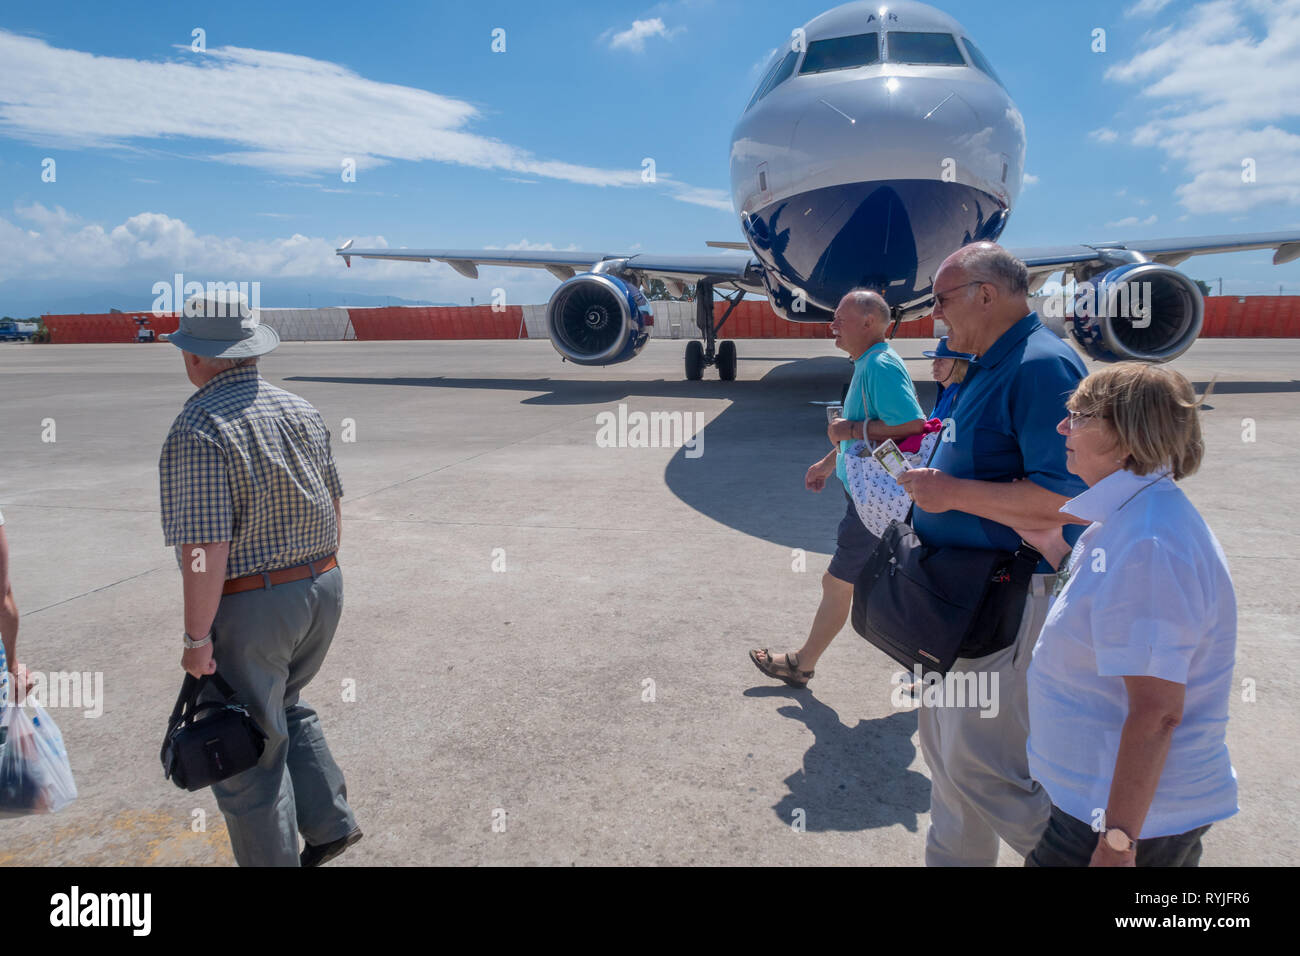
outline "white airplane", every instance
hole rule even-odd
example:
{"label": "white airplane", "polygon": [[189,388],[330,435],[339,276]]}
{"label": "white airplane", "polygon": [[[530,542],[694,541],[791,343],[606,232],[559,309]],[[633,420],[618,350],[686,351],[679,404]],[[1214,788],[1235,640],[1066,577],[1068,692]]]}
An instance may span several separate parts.
{"label": "white airplane", "polygon": [[[736,253],[693,256],[577,252],[383,248],[354,249],[351,240],[336,252],[343,257],[445,262],[462,275],[477,279],[479,265],[544,268],[562,281],[547,305],[548,333],[557,352],[574,363],[602,366],[631,359],[645,346],[653,318],[640,286],[659,277],[674,295],[696,282],[696,321],[704,338],[686,343],[686,377],[698,381],[706,366],[716,366],[723,381],[735,379],[735,342],[716,341],[729,313],[745,294],[766,295],[775,313],[792,322],[827,322],[843,294],[856,287],[876,288],[891,306],[895,327],[932,311],[934,276],[945,257],[965,243],[999,238],[1022,189],[1026,143],[1024,120],[991,65],[959,22],[920,2],[851,2],[823,13],[792,34],[773,57],[733,132],[730,167],[733,205],[745,242],[708,242]],[[1034,293],[1057,271],[1090,291],[1073,303],[1071,333],[1087,353],[1100,360],[1170,361],[1191,347],[1203,325],[1203,299],[1198,285],[1173,267],[1196,254],[1273,248],[1275,265],[1300,258],[1300,232],[1091,243],[1010,250],[1028,264]],[[1115,315],[1103,304],[1131,299],[1149,303],[1140,321]],[[734,291],[722,319],[714,320],[714,290]]]}

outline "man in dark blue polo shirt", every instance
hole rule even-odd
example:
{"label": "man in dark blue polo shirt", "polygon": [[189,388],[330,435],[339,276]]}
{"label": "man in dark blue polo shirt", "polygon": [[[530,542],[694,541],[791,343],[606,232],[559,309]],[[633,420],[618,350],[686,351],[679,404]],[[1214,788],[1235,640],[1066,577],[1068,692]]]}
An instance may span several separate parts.
{"label": "man in dark blue polo shirt", "polygon": [[[912,525],[926,545],[1015,551],[1021,539],[1012,528],[1056,527],[1064,523],[1059,508],[1086,488],[1081,479],[1066,471],[1064,440],[1055,427],[1067,414],[1064,403],[1087,371],[1079,356],[1027,308],[1028,272],[1025,265],[995,243],[969,244],[945,260],[935,278],[935,316],[950,325],[949,348],[974,355],[953,415],[954,426],[927,468],[912,470],[902,479],[916,505]],[[1034,847],[1050,815],[1050,800],[1028,773],[1026,668],[1050,602],[1055,570],[1044,560],[1035,571],[1017,637],[1010,647],[976,657],[958,657],[950,675],[992,692],[996,708],[978,707],[960,695],[937,695],[938,705],[926,706],[924,694],[919,719],[921,749],[931,773],[931,820],[926,849],[926,865],[996,865],[999,836],[1024,856]],[[1081,524],[1066,526],[1066,539],[1072,544],[1084,528]]]}

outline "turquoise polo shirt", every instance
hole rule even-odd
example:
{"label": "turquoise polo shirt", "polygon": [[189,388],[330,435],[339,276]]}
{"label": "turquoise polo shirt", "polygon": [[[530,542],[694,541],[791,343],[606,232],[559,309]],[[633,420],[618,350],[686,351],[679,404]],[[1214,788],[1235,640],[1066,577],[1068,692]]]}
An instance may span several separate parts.
{"label": "turquoise polo shirt", "polygon": [[[930,466],[958,478],[1004,483],[1025,477],[1048,490],[1072,498],[1087,489],[1084,481],[1066,469],[1065,439],[1055,428],[1067,414],[1065,402],[1088,371],[1076,352],[1031,312],[1000,336],[992,346],[969,365],[952,417],[951,441],[941,441]],[[955,510],[934,514],[916,507],[911,524],[924,545],[1015,551],[1021,538],[1010,528],[985,518]],[[1065,525],[1064,538],[1072,546],[1084,529],[1082,525]],[[1042,560],[1036,573],[1051,573],[1054,569]]]}
{"label": "turquoise polo shirt", "polygon": [[[855,370],[845,399],[843,417],[852,421],[882,420],[886,425],[896,426],[924,418],[911,378],[901,358],[887,343],[882,341],[871,347],[854,361]],[[836,463],[836,474],[847,489],[847,474],[844,456],[853,441],[841,441]]]}

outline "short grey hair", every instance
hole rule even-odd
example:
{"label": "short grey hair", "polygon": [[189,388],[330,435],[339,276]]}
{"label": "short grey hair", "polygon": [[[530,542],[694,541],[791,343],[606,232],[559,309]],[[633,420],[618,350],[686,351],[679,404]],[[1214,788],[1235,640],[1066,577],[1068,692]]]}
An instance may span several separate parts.
{"label": "short grey hair", "polygon": [[891,318],[889,306],[883,297],[875,290],[864,288],[856,288],[847,293],[844,298],[849,299],[862,316],[869,317],[874,313],[884,322],[888,322]]}
{"label": "short grey hair", "polygon": [[957,262],[970,277],[972,281],[988,282],[1014,295],[1029,296],[1029,275],[1027,265],[1003,247],[993,242],[983,241],[963,247],[956,255]]}
{"label": "short grey hair", "polygon": [[246,365],[256,365],[258,360],[258,356],[239,358],[222,358],[216,357],[200,356],[202,363],[209,367],[218,369],[223,371]]}

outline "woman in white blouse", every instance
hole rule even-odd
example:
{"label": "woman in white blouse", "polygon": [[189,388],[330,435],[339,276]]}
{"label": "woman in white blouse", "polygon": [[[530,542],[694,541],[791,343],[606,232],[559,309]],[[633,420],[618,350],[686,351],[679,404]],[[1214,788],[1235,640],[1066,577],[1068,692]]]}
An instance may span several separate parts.
{"label": "woman in white blouse", "polygon": [[1071,552],[1058,529],[1020,531],[1060,570],[1056,596],[1036,645],[1028,673],[1030,732],[1027,746],[1030,771],[1054,804],[1047,829],[1025,863],[1032,866],[1196,866],[1208,826],[1237,812],[1237,787],[1225,740],[1236,638],[1236,603],[1229,571],[1219,542],[1175,482],[1196,471],[1203,453],[1197,398],[1188,380],[1168,367],[1125,362],[1098,371],[1081,382],[1067,404],[1070,415],[1057,426],[1066,439],[1067,467],[1090,487],[1060,509],[1081,522],[1091,522]]}

